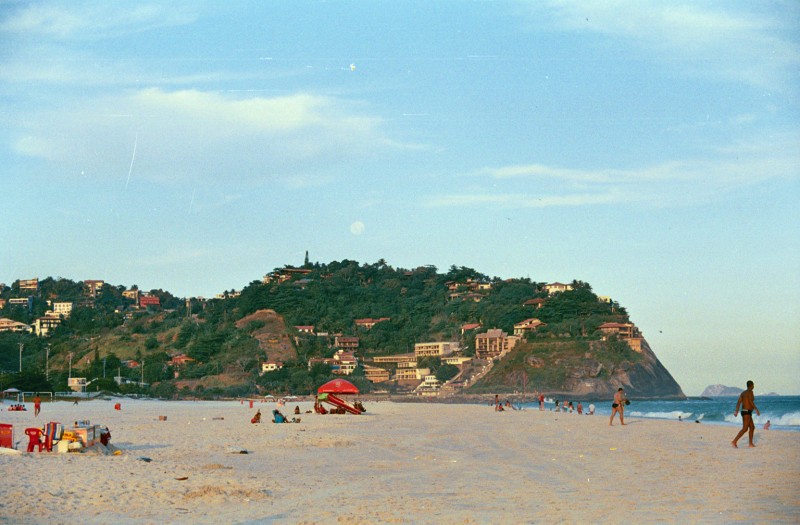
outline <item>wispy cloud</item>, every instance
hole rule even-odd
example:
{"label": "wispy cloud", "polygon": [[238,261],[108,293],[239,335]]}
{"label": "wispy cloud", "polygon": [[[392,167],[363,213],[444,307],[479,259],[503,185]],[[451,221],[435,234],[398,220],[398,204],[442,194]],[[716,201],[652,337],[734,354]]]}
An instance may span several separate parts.
{"label": "wispy cloud", "polygon": [[630,169],[573,169],[536,164],[487,167],[465,175],[461,180],[472,181],[469,190],[430,196],[422,200],[426,207],[475,207],[490,206],[508,208],[570,207],[621,204],[642,204],[665,207],[703,204],[724,198],[729,194],[773,180],[800,180],[800,138],[795,133],[772,136],[770,142],[761,139],[733,144],[710,153],[707,158],[676,161]]}
{"label": "wispy cloud", "polygon": [[[787,77],[796,73],[800,60],[796,22],[800,13],[798,5],[792,2],[777,2],[770,11],[743,7],[759,5],[727,2],[716,4],[676,1],[623,0],[600,2],[586,2],[578,0],[554,0],[546,4],[547,12],[558,26],[565,30],[594,32],[624,39],[646,53],[653,54],[666,65],[695,74],[714,75],[769,89],[797,89]],[[533,9],[542,10],[543,4],[533,4]]]}
{"label": "wispy cloud", "polygon": [[70,2],[61,4],[49,2],[37,4],[21,4],[19,9],[7,8],[0,20],[0,34],[4,34],[34,38],[74,39],[85,40],[113,37],[163,27],[182,25],[192,22],[197,18],[190,4],[172,3],[165,5],[157,5],[145,3],[133,4],[125,3],[123,7],[117,2]]}
{"label": "wispy cloud", "polygon": [[166,91],[159,89],[143,89],[119,97],[85,100],[69,108],[61,108],[39,113],[19,115],[13,125],[22,131],[15,145],[16,153],[48,160],[61,165],[73,165],[76,170],[126,180],[133,150],[136,144],[136,161],[131,174],[131,184],[142,178],[163,183],[190,179],[216,183],[301,180],[305,177],[323,177],[329,166],[351,163],[396,146],[381,131],[382,119],[364,114],[353,101],[301,93],[282,97],[240,97],[196,90]]}

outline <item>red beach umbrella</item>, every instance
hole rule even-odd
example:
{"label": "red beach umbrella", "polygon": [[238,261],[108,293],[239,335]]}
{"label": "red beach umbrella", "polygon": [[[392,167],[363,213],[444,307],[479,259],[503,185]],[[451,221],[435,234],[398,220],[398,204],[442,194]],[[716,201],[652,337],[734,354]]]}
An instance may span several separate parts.
{"label": "red beach umbrella", "polygon": [[341,378],[337,378],[324,384],[318,388],[318,393],[347,394],[358,394],[359,392],[358,388],[350,382]]}

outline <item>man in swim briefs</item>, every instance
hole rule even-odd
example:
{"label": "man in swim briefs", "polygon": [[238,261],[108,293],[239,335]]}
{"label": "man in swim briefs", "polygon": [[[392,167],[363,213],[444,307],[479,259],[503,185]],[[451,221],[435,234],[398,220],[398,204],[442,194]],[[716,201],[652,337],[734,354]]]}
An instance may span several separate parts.
{"label": "man in swim briefs", "polygon": [[743,391],[740,395],[737,402],[734,416],[737,417],[741,406],[741,413],[743,421],[743,427],[732,442],[733,447],[738,448],[737,442],[745,433],[749,431],[749,447],[755,447],[753,441],[755,426],[752,417],[752,413],[755,409],[756,414],[760,416],[760,412],[756,406],[754,400],[754,392],[753,394],[754,384],[752,380],[747,380],[747,390]]}
{"label": "man in swim briefs", "polygon": [[613,427],[613,421],[615,414],[619,413],[619,417],[621,425],[625,425],[624,420],[624,406],[625,400],[624,389],[620,387],[614,396],[614,400],[612,406],[612,412],[609,425]]}

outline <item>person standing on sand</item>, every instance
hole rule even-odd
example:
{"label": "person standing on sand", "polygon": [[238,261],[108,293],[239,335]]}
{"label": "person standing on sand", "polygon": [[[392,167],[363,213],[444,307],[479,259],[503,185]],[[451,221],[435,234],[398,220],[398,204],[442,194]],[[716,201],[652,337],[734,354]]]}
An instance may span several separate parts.
{"label": "person standing on sand", "polygon": [[35,399],[34,397],[34,402],[35,416],[38,416],[40,412],[41,408],[41,399],[38,393],[37,393]]}
{"label": "person standing on sand", "polygon": [[624,389],[620,387],[614,396],[614,401],[612,404],[612,412],[609,425],[613,427],[613,421],[615,414],[619,413],[619,417],[621,425],[625,425],[624,420],[624,406],[625,400]]}
{"label": "person standing on sand", "polygon": [[752,380],[747,380],[747,390],[743,391],[740,395],[737,402],[734,416],[737,417],[741,406],[741,413],[743,421],[743,427],[732,442],[733,448],[738,448],[737,442],[745,433],[749,431],[749,447],[755,447],[753,441],[755,426],[752,417],[753,410],[755,410],[756,414],[760,416],[760,412],[756,406],[754,400],[754,384]]}

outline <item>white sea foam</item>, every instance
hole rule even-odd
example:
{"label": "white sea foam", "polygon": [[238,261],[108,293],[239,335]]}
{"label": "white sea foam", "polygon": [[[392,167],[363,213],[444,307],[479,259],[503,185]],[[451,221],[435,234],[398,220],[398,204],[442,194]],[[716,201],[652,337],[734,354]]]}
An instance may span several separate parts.
{"label": "white sea foam", "polygon": [[662,412],[656,411],[652,412],[630,411],[628,413],[631,417],[636,417],[663,419],[678,420],[680,418],[685,420],[690,418],[693,414],[690,412],[686,412],[677,410],[675,411],[670,411]]}

